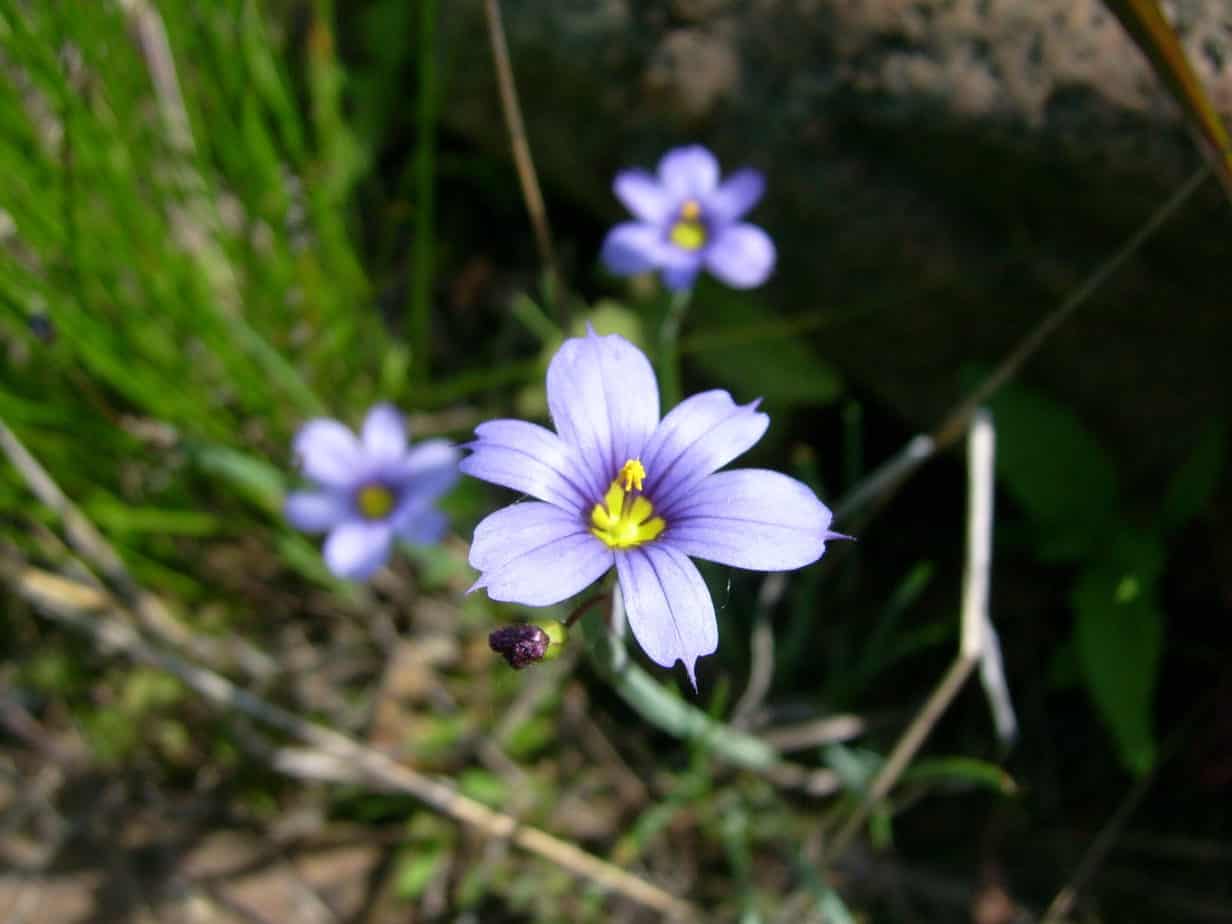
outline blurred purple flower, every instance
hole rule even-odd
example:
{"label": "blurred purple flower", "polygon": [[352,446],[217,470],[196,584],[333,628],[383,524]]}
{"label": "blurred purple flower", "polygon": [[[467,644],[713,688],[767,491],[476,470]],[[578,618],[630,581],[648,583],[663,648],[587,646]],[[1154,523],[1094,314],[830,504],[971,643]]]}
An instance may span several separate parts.
{"label": "blurred purple flower", "polygon": [[799,568],[818,560],[830,538],[831,513],[805,484],[768,469],[717,471],[760,440],[770,421],[753,403],[738,406],[726,391],[709,391],[688,398],[660,420],[658,385],[644,354],[620,335],[599,336],[591,329],[585,337],[566,340],[552,360],[547,373],[547,398],[557,432],[517,419],[481,423],[460,467],[464,473],[535,497],[494,512],[476,526],[469,561],[482,574],[472,589],[485,588],[492,599],[532,606],[548,606],[575,595],[615,566],[630,627],[650,659],[667,668],[681,659],[695,688],[695,661],[717,648],[717,624],[710,594],[690,556],[750,570],[777,571]]}
{"label": "blurred purple flower", "polygon": [[309,532],[329,532],[324,545],[324,559],[331,572],[344,579],[364,580],[387,560],[394,537],[416,544],[432,543],[442,538],[448,525],[445,517],[433,503],[457,481],[459,449],[446,440],[434,439],[409,447],[401,413],[390,404],[378,404],[368,412],[359,437],[337,420],[319,417],[303,424],[292,443],[302,471],[318,485],[315,490],[291,492],[285,500],[285,514],[294,527]]}
{"label": "blurred purple flower", "polygon": [[770,237],[760,227],[739,220],[761,199],[765,184],[763,174],[749,167],[737,171],[720,183],[719,167],[714,155],[700,144],[673,149],[661,158],[656,176],[642,169],[619,171],[614,181],[614,193],[637,219],[616,225],[608,234],[601,249],[601,260],[616,275],[629,275],[657,269],[666,287],[674,291],[690,288],[703,268],[728,285],[740,289],[758,287],[768,278],[776,261],[776,249]]}

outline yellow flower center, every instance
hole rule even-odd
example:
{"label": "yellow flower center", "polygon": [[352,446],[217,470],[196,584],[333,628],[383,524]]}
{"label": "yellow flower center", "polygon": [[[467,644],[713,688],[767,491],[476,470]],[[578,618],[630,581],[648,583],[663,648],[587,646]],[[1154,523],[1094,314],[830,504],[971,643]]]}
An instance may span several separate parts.
{"label": "yellow flower center", "polygon": [[695,200],[688,200],[681,206],[678,220],[673,225],[669,233],[669,238],[673,244],[686,250],[697,250],[703,247],[707,240],[707,230],[701,219],[701,205]]}
{"label": "yellow flower center", "polygon": [[639,459],[631,459],[626,461],[609,487],[602,502],[595,505],[591,512],[592,533],[611,548],[632,548],[655,539],[667,527],[662,517],[654,516],[653,504],[640,493],[646,473]]}
{"label": "yellow flower center", "polygon": [[367,519],[374,520],[383,518],[391,512],[394,506],[394,495],[385,485],[378,483],[370,483],[360,488],[356,494],[356,505],[361,515]]}

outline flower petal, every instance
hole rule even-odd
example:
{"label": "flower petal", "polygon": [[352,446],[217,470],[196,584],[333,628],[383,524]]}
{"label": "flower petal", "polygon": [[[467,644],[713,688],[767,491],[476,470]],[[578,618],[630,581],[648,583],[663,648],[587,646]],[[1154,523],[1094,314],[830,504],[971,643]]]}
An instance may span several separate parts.
{"label": "flower petal", "polygon": [[442,539],[448,530],[449,522],[445,514],[435,509],[429,507],[418,511],[416,516],[398,525],[396,531],[399,538],[414,545],[423,545],[434,544]]}
{"label": "flower petal", "polygon": [[701,268],[702,262],[700,255],[694,257],[693,262],[683,265],[664,267],[661,272],[661,279],[665,288],[673,292],[681,291],[692,287]]}
{"label": "flower petal", "polygon": [[761,199],[765,189],[765,178],[761,172],[752,168],[743,168],[729,175],[707,198],[703,206],[704,212],[713,223],[720,225],[736,221],[752,208]]}
{"label": "flower petal", "polygon": [[759,227],[744,222],[723,228],[713,243],[705,252],[706,268],[717,278],[731,287],[741,289],[759,286],[768,278],[774,267],[776,259],[775,247],[769,235]]}
{"label": "flower petal", "polygon": [[566,340],[552,359],[547,372],[546,385],[548,402],[557,430],[564,442],[575,448],[595,501],[599,500],[618,470],[628,459],[638,457],[658,422],[659,402],[657,382],[649,361],[639,349],[619,335],[598,336],[591,328],[585,337]]}
{"label": "flower petal", "polygon": [[700,482],[667,513],[668,527],[659,540],[684,554],[730,566],[759,571],[785,571],[811,564],[823,555],[826,539],[838,537],[829,531],[832,513],[804,483],[777,472],[755,468],[714,473]]}
{"label": "flower petal", "polygon": [[503,508],[485,518],[476,527],[469,558],[470,564],[482,573],[470,591],[485,587],[491,599],[533,606],[544,606],[559,602],[579,592],[604,574],[612,565],[612,551],[589,532],[579,518],[547,503],[527,502]]}
{"label": "flower petal", "polygon": [[365,457],[359,442],[351,431],[337,420],[326,418],[316,418],[305,423],[298,431],[293,442],[293,450],[305,475],[321,484],[348,489],[362,474],[361,468],[365,465]]}
{"label": "flower petal", "polygon": [[648,442],[642,459],[646,472],[646,491],[666,517],[674,502],[691,486],[730,462],[753,446],[763,435],[769,424],[768,415],[756,411],[758,401],[738,406],[727,391],[713,390],[691,396],[666,415]]}
{"label": "flower petal", "polygon": [[630,627],[642,648],[655,663],[668,668],[681,659],[696,691],[695,664],[697,658],[715,652],[718,641],[717,623],[710,593],[696,567],[678,550],[662,543],[652,543],[616,554],[616,562],[621,592]]}
{"label": "flower petal", "polygon": [[708,149],[699,144],[672,149],[662,157],[658,166],[658,176],[665,190],[676,202],[691,198],[701,199],[709,195],[717,187],[720,173],[718,162]]}
{"label": "flower petal", "polygon": [[625,222],[617,225],[609,231],[601,247],[600,258],[607,269],[615,275],[632,275],[654,269],[660,265],[662,255],[665,250],[663,230],[657,226],[639,222]]}
{"label": "flower petal", "polygon": [[298,491],[287,494],[284,503],[284,512],[287,519],[295,528],[307,532],[325,532],[341,522],[354,516],[354,511],[348,496],[341,493],[322,491]]}
{"label": "flower petal", "polygon": [[621,170],[616,176],[613,185],[614,193],[632,214],[642,221],[655,225],[663,223],[676,204],[652,174],[640,169]]}
{"label": "flower petal", "polygon": [[361,432],[361,437],[364,449],[370,458],[391,461],[400,459],[406,453],[407,441],[405,424],[401,414],[394,405],[382,403],[375,406],[367,413]]}
{"label": "flower petal", "polygon": [[406,493],[436,498],[448,491],[459,479],[460,448],[446,439],[431,439],[416,444],[392,466],[385,466],[377,472],[378,477],[385,477],[395,484],[402,486]]}
{"label": "flower petal", "polygon": [[362,580],[367,578],[387,560],[394,531],[387,521],[371,521],[353,520],[339,525],[330,532],[325,542],[323,552],[325,561],[331,572],[341,578],[351,580]]}
{"label": "flower petal", "polygon": [[567,510],[580,511],[596,501],[596,486],[589,485],[584,473],[579,473],[578,464],[573,451],[558,435],[538,425],[516,420],[496,420],[480,424],[475,431],[477,439],[466,446],[472,453],[459,464],[460,470],[467,475],[524,493]]}

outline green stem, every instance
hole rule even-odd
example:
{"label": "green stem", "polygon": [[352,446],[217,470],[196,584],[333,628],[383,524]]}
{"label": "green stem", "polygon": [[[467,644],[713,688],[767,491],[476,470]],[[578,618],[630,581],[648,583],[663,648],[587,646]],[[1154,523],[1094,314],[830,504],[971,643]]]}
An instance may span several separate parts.
{"label": "green stem", "polygon": [[692,287],[674,293],[660,329],[659,338],[659,376],[661,401],[663,409],[669,409],[679,403],[681,396],[681,383],[679,349],[680,332],[692,297]]}
{"label": "green stem", "polygon": [[417,217],[413,251],[411,287],[411,310],[409,335],[412,351],[412,380],[420,386],[429,380],[430,311],[434,256],[434,169],[437,117],[439,97],[436,53],[438,16],[436,0],[421,0],[419,30],[419,98],[417,128],[418,138],[415,167],[416,211]]}
{"label": "green stem", "polygon": [[[780,764],[779,755],[769,744],[710,717],[658,682],[631,660],[623,643],[612,635],[603,620],[593,618],[580,620],[590,662],[624,701],[652,725],[679,739],[700,742],[718,757],[733,765],[756,771],[765,771]],[[613,617],[621,604],[618,592],[614,591],[612,597]]]}

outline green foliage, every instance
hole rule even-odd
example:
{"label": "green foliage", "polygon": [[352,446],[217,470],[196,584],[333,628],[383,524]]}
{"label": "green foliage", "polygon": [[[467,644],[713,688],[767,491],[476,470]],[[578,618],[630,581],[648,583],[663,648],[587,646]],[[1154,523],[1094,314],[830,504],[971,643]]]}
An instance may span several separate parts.
{"label": "green foliage", "polygon": [[1114,735],[1124,764],[1136,773],[1144,773],[1152,768],[1157,750],[1153,719],[1154,698],[1163,640],[1163,616],[1157,600],[1157,579],[1162,563],[1162,548],[1157,538],[1125,532],[1118,535],[1106,558],[1084,570],[1070,597],[1076,618],[1075,634],[1078,658],[1091,695]]}
{"label": "green foliage", "polygon": [[[1055,662],[1054,675],[1064,676],[1064,663],[1076,663],[1085,686],[1115,742],[1123,765],[1136,774],[1152,768],[1158,746],[1153,722],[1155,693],[1164,641],[1163,615],[1158,600],[1158,581],[1164,567],[1166,532],[1144,532],[1127,523],[1120,509],[1116,472],[1109,458],[1072,412],[1017,385],[1005,388],[991,404],[998,427],[998,470],[1006,487],[1031,518],[1039,539],[1036,547],[1041,558],[1073,562],[1080,567],[1070,598],[1075,618],[1073,641],[1074,662]],[[1177,473],[1162,501],[1164,530],[1171,531],[1201,510],[1223,464],[1223,428],[1211,427],[1199,442],[1187,464]]]}
{"label": "green foliage", "polygon": [[1115,466],[1071,410],[1016,385],[1004,388],[990,404],[997,426],[997,469],[1008,492],[1018,501],[1035,523],[1041,554],[1050,559],[1081,560],[1103,542],[1108,524],[1117,514],[1118,490]]}
{"label": "green foliage", "polygon": [[706,318],[706,335],[686,341],[687,356],[742,401],[758,397],[780,406],[796,404],[828,404],[842,395],[843,383],[837,372],[815,352],[805,339],[786,330],[768,306],[753,297],[703,283],[694,298],[692,314]]}
{"label": "green foliage", "polygon": [[1163,526],[1170,531],[1176,530],[1201,513],[1208,500],[1213,493],[1226,464],[1227,452],[1227,427],[1221,422],[1212,422],[1201,434],[1187,461],[1174,475],[1163,503]]}

